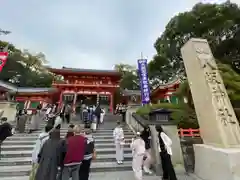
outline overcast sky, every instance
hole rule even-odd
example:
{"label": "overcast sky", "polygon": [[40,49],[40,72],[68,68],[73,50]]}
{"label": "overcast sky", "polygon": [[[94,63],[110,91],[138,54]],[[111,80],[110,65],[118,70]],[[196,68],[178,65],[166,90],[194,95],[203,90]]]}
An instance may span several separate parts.
{"label": "overcast sky", "polygon": [[[63,66],[78,68],[112,69],[115,63],[127,63],[135,65],[142,51],[144,56],[150,60],[155,53],[153,45],[156,40],[164,30],[165,26],[171,18],[178,13],[191,9],[193,5],[200,1],[196,0],[89,0],[8,0],[1,0],[0,23],[0,28],[12,31],[11,35],[3,36],[0,39],[9,41],[19,48],[24,49],[28,49],[32,52],[43,52],[51,66],[59,68]],[[220,2],[224,0],[212,0]],[[240,2],[240,0],[235,0],[236,2]]]}

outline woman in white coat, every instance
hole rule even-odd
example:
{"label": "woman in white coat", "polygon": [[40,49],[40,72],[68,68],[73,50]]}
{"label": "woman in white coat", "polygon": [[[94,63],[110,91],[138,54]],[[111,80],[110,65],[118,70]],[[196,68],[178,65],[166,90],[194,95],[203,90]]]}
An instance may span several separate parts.
{"label": "woman in white coat", "polygon": [[140,132],[137,132],[135,140],[133,137],[132,141],[131,146],[133,154],[132,166],[134,173],[135,179],[138,180],[142,180],[143,173],[142,172],[142,168],[144,160],[143,159],[145,155],[145,144],[144,140],[140,137]]}
{"label": "woman in white coat", "polygon": [[158,133],[159,143],[159,150],[162,163],[163,175],[162,179],[165,180],[177,180],[177,179],[174,168],[172,164],[171,158],[172,154],[172,150],[171,145],[172,145],[172,141],[164,132],[161,126],[160,125],[156,127],[156,129]]}
{"label": "woman in white coat", "polygon": [[105,110],[103,108],[100,115],[100,123],[102,124],[104,120],[105,112]]}
{"label": "woman in white coat", "polygon": [[116,150],[116,160],[118,164],[122,164],[123,163],[124,155],[124,133],[120,122],[117,122],[117,127],[114,129],[113,134]]}

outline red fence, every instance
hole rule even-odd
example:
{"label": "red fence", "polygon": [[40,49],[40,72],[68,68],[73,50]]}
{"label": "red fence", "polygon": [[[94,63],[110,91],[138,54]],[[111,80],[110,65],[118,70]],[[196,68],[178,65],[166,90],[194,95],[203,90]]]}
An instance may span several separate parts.
{"label": "red fence", "polygon": [[200,130],[198,129],[190,129],[192,128],[188,129],[181,129],[183,128],[179,129],[178,133],[180,137],[200,137]]}

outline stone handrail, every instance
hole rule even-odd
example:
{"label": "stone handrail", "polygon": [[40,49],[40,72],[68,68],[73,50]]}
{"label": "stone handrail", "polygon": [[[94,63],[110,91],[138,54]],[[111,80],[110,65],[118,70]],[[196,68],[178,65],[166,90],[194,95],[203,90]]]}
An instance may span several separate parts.
{"label": "stone handrail", "polygon": [[134,133],[139,132],[141,132],[144,128],[145,127],[147,126],[146,121],[145,119],[144,119],[133,111],[133,112],[130,110],[129,109],[126,113],[126,122],[130,128]]}
{"label": "stone handrail", "polygon": [[[126,113],[126,122],[132,131],[136,133],[137,132],[141,132],[149,123],[149,121],[143,118],[134,112],[136,112],[136,109],[128,109],[128,110]],[[161,165],[158,148],[158,139],[156,130],[154,125],[150,125],[151,135],[151,156],[152,156],[154,160],[153,164],[153,168],[158,176],[162,174]]]}

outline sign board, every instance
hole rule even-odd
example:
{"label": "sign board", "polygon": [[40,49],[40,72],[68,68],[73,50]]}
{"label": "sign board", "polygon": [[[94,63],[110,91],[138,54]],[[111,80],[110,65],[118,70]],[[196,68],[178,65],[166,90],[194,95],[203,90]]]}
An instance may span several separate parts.
{"label": "sign board", "polygon": [[142,104],[149,104],[150,102],[150,91],[148,78],[147,65],[147,59],[139,59],[138,62],[138,69],[140,82],[141,88],[141,94]]}
{"label": "sign board", "polygon": [[0,52],[0,72],[1,72],[7,61],[8,53],[9,52]]}

